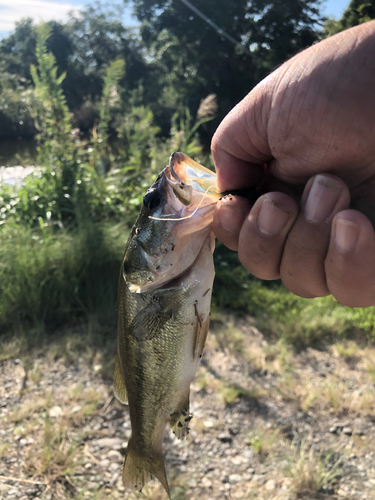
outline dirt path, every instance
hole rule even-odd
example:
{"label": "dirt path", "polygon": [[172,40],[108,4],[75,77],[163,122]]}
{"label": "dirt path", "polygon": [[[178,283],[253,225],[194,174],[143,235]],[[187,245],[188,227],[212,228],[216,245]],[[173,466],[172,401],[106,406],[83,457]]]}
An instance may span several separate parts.
{"label": "dirt path", "polygon": [[[201,365],[192,388],[191,409],[194,416],[189,438],[181,443],[168,432],[164,444],[168,474],[173,500],[248,499],[375,499],[375,348],[350,342],[339,343],[322,351],[311,349],[298,353],[282,343],[270,344],[252,324],[251,318],[237,319],[228,315],[213,322],[210,336]],[[0,362],[0,499],[107,499],[114,498],[163,500],[167,497],[157,481],[150,483],[142,493],[125,492],[121,483],[121,472],[130,426],[127,410],[113,399],[110,378],[112,357],[92,348],[77,350],[71,342],[71,332],[59,332],[41,356],[22,359],[11,358]]]}

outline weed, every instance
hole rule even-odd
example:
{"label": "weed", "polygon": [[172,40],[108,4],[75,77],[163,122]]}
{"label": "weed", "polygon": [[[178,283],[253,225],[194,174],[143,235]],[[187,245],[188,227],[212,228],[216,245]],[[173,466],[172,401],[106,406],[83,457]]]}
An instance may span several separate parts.
{"label": "weed", "polygon": [[[102,321],[110,321],[114,326],[118,275],[121,262],[121,257],[128,230],[122,226],[110,227],[87,224],[76,231],[55,233],[51,227],[43,232],[28,229],[21,226],[3,228],[0,233],[0,278],[2,285],[0,291],[0,324],[6,332],[7,328],[22,332],[22,325],[49,324],[57,325],[64,321],[94,314]],[[29,334],[26,340],[28,344],[34,340]]]}
{"label": "weed", "polygon": [[45,412],[48,407],[50,406],[52,399],[53,392],[51,391],[45,396],[35,400],[27,401],[23,402],[7,417],[8,421],[16,423],[22,422],[40,412],[41,413]]}
{"label": "weed", "polygon": [[82,435],[71,439],[70,435],[56,424],[52,423],[47,417],[44,423],[44,431],[42,444],[38,454],[33,456],[33,459],[28,462],[29,473],[40,474],[46,477],[50,481],[54,482],[73,473],[78,464],[77,460],[75,460],[78,455],[79,449],[84,438]]}
{"label": "weed", "polygon": [[244,333],[234,326],[233,320],[226,323],[225,327],[215,329],[214,334],[215,339],[220,348],[234,354],[241,354],[243,357],[246,353],[246,350],[244,346]]}
{"label": "weed", "polygon": [[226,405],[230,405],[234,403],[238,398],[244,398],[248,400],[258,400],[263,393],[260,389],[256,388],[250,389],[246,389],[236,384],[222,384],[223,386],[220,391],[220,395]]}
{"label": "weed", "polygon": [[277,428],[277,430],[257,428],[254,432],[249,435],[247,439],[248,443],[256,453],[264,457],[268,455],[272,449],[275,443],[279,443],[281,441],[280,432]]}
{"label": "weed", "polygon": [[366,370],[372,381],[375,382],[375,362],[373,359],[369,359],[371,360],[368,360],[366,366]]}
{"label": "weed", "polygon": [[358,355],[359,348],[357,343],[353,341],[342,341],[342,342],[335,343],[334,348],[337,354],[347,362],[353,361],[354,360],[356,355]]}
{"label": "weed", "polygon": [[323,457],[314,452],[313,448],[307,444],[307,440],[303,440],[298,447],[294,441],[291,447],[291,457],[284,462],[284,472],[286,476],[291,478],[291,490],[298,495],[311,495],[320,491],[331,483],[333,479],[339,475],[341,471],[342,463],[341,459],[333,461],[333,453],[328,453]]}
{"label": "weed", "polygon": [[9,447],[9,445],[5,443],[4,444],[0,444],[0,459],[4,456],[5,456],[6,453]]}

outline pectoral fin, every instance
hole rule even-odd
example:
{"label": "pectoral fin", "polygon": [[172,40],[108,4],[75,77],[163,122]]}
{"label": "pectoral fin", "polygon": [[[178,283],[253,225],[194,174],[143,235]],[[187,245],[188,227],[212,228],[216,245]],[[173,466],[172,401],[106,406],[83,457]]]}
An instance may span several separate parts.
{"label": "pectoral fin", "polygon": [[144,308],[136,315],[131,324],[128,331],[128,335],[136,337],[138,341],[144,341],[151,340],[158,335],[165,325],[172,317],[172,310],[165,310],[161,309],[160,305],[156,303],[152,303]]}
{"label": "pectoral fin", "polygon": [[170,426],[172,431],[178,439],[183,439],[187,437],[190,429],[189,427],[189,423],[192,418],[192,416],[189,412],[190,407],[189,402],[189,393],[187,398],[183,405],[183,409],[179,412],[176,412],[170,415]]}
{"label": "pectoral fin", "polygon": [[126,387],[124,382],[119,363],[118,354],[116,354],[115,359],[114,382],[114,393],[117,399],[123,404],[128,404],[128,399]]}
{"label": "pectoral fin", "polygon": [[209,327],[210,318],[209,316],[205,317],[200,315],[198,311],[198,307],[196,303],[194,303],[195,322],[193,336],[194,336],[193,345],[193,359],[196,359],[197,357],[201,358],[202,356],[206,341]]}

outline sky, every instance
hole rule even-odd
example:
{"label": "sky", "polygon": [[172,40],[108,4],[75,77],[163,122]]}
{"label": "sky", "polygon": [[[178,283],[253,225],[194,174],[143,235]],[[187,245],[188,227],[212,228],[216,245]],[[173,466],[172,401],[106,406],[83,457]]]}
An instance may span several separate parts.
{"label": "sky", "polygon": [[[67,19],[68,12],[72,10],[77,14],[79,10],[84,4],[91,3],[89,0],[0,0],[0,38],[6,37],[15,27],[15,22],[27,17],[33,18],[36,22],[54,20],[59,21],[63,21]],[[323,13],[328,16],[339,18],[349,3],[349,0],[323,0]],[[124,24],[129,25],[134,25],[135,21],[131,17],[129,8],[124,17]],[[114,0],[118,3],[122,0]]]}

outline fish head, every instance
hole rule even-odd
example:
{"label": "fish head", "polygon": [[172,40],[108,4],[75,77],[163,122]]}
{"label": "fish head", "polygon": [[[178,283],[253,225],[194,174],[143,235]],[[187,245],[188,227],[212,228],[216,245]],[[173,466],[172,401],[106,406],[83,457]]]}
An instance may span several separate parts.
{"label": "fish head", "polygon": [[215,206],[221,195],[218,193],[216,174],[195,162],[183,153],[173,153],[167,166],[146,193],[143,199],[143,206],[127,243],[123,265],[123,276],[130,291],[140,293],[150,291],[168,286],[194,264],[210,231]]}

